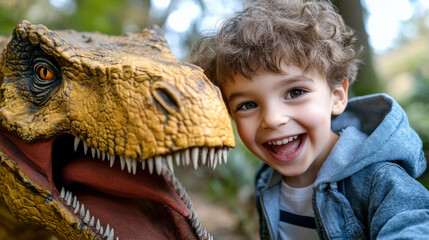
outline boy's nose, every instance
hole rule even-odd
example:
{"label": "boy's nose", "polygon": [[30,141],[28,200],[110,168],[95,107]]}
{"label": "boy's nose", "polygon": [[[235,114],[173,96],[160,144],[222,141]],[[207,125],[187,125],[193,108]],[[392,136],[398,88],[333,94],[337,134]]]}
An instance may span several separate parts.
{"label": "boy's nose", "polygon": [[288,116],[278,109],[274,108],[270,108],[272,109],[266,109],[263,114],[262,117],[261,125],[263,128],[270,129],[276,129],[281,126],[287,124],[290,119]]}

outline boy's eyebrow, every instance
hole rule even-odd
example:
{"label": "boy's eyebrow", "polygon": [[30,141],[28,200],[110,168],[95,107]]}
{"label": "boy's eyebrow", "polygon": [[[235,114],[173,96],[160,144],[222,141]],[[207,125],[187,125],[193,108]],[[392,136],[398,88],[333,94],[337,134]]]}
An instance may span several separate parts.
{"label": "boy's eyebrow", "polygon": [[295,75],[288,77],[283,80],[282,79],[279,83],[279,85],[282,85],[284,81],[285,82],[291,83],[300,82],[314,82],[314,79],[304,75]]}
{"label": "boy's eyebrow", "polygon": [[232,94],[231,94],[227,100],[229,101],[227,102],[231,102],[234,98],[237,98],[245,95],[245,94],[241,92],[237,92]]}

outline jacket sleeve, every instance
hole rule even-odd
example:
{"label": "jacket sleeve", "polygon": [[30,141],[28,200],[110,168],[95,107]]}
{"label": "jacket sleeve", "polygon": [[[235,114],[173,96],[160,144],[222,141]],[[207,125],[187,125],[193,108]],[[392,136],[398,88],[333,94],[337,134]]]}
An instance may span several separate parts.
{"label": "jacket sleeve", "polygon": [[368,193],[368,220],[370,239],[429,239],[429,191],[417,181],[408,175],[399,165],[392,163],[387,163],[377,167],[371,181],[371,187]]}

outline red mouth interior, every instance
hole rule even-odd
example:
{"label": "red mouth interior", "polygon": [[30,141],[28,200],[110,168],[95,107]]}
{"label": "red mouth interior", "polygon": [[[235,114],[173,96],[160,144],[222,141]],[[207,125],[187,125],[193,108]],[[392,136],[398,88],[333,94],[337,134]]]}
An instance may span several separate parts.
{"label": "red mouth interior", "polygon": [[[134,239],[192,239],[196,236],[185,216],[189,216],[189,211],[166,178],[162,175],[150,174],[146,171],[138,170],[135,176],[121,170],[118,158],[114,166],[110,169],[109,162],[80,156],[73,151],[73,136],[69,135],[60,136],[53,140],[31,144],[26,143],[7,133],[1,131],[7,138],[0,134],[1,141],[0,148],[8,154],[25,172],[29,177],[42,186],[51,189],[55,198],[59,200],[58,189],[64,186],[66,190],[70,190],[92,215],[95,219],[99,219],[102,226],[110,225],[114,229],[115,233],[121,240]],[[69,212],[73,212],[72,206]]]}

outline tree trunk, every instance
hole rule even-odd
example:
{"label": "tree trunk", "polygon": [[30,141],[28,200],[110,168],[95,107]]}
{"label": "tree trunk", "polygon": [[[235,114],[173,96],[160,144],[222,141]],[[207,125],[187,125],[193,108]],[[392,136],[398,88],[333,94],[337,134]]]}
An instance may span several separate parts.
{"label": "tree trunk", "polygon": [[356,96],[379,92],[383,92],[383,87],[374,67],[373,52],[369,44],[368,35],[365,29],[364,20],[366,13],[361,4],[360,0],[332,0],[332,3],[337,7],[345,22],[349,26],[355,31],[358,39],[357,43],[359,46],[363,46],[364,50],[361,57],[363,62],[360,66],[356,82],[351,86],[350,93],[352,96]]}

